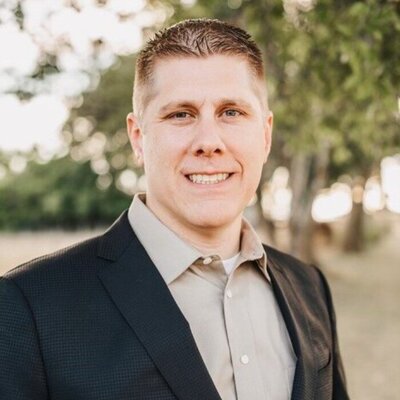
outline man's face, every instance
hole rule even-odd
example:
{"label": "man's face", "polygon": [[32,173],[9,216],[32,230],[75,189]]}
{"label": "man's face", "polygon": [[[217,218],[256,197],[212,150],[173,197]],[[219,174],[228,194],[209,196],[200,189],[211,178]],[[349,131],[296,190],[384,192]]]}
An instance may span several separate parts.
{"label": "man's face", "polygon": [[180,227],[201,230],[228,226],[241,218],[242,212],[253,196],[259,183],[262,167],[269,153],[272,124],[272,114],[264,109],[260,97],[260,84],[252,75],[247,62],[238,57],[217,55],[204,58],[174,58],[158,61],[154,69],[154,80],[151,84],[152,95],[139,120],[131,114],[127,117],[129,134],[134,151],[144,163],[147,182],[147,204],[162,221],[179,233]]}

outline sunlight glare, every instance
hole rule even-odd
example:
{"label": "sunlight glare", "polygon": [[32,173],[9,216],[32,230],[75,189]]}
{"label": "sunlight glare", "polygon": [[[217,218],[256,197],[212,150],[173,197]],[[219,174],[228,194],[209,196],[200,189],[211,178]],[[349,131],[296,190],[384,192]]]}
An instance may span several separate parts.
{"label": "sunlight glare", "polygon": [[382,189],[386,196],[386,206],[389,211],[396,213],[400,213],[400,154],[393,156],[384,158],[381,163],[381,171]]}
{"label": "sunlight glare", "polygon": [[317,222],[332,222],[350,213],[352,206],[352,193],[351,189],[348,185],[340,183],[335,183],[328,189],[322,189],[313,202],[312,209],[312,217]]}
{"label": "sunlight glare", "polygon": [[372,213],[384,209],[385,205],[385,198],[378,177],[371,177],[366,181],[365,189],[363,195],[363,206],[364,210],[368,213]]}
{"label": "sunlight glare", "polygon": [[[41,146],[46,151],[50,151],[55,152],[62,147],[62,140],[59,132],[68,117],[68,110],[61,99],[53,95],[39,95],[28,101],[21,101],[14,95],[4,95],[0,97],[0,108],[2,117],[0,120],[0,148],[6,151],[30,151],[36,145]],[[47,118],[44,124],[44,114]]]}
{"label": "sunlight glare", "polygon": [[9,23],[4,25],[0,26],[0,54],[7,54],[7,57],[0,57],[0,73],[6,72],[8,71],[18,75],[28,75],[33,73],[36,68],[40,53],[38,47],[27,33],[22,31],[15,25],[10,23]]}

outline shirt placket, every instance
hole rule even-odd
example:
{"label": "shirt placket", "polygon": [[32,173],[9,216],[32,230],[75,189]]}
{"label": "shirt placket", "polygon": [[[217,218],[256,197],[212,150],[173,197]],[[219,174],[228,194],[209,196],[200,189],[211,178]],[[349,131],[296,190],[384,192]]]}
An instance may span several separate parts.
{"label": "shirt placket", "polygon": [[229,276],[224,292],[224,313],[226,329],[231,355],[231,359],[234,372],[236,392],[238,400],[244,400],[249,399],[256,400],[267,399],[259,368],[255,346],[255,339],[249,315],[247,308],[249,299],[249,283],[246,274],[245,266],[237,267]]}

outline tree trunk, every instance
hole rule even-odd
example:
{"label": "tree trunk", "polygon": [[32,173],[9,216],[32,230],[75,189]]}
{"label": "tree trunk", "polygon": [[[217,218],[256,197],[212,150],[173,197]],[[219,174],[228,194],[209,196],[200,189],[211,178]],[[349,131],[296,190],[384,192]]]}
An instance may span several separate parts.
{"label": "tree trunk", "polygon": [[306,262],[315,263],[316,261],[315,251],[313,243],[314,230],[316,225],[312,218],[311,211],[313,201],[318,191],[323,188],[326,183],[327,168],[329,157],[329,147],[325,145],[317,155],[305,155],[299,154],[294,157],[291,166],[291,185],[293,194],[292,203],[292,211],[290,223],[291,239],[291,253]]}
{"label": "tree trunk", "polygon": [[370,168],[364,170],[363,175],[354,179],[353,184],[353,206],[344,232],[343,239],[342,248],[344,252],[359,252],[363,250],[365,241],[364,226],[364,215],[362,198],[366,180],[370,175]]}
{"label": "tree trunk", "polygon": [[300,155],[294,157],[291,166],[291,171],[292,191],[293,195],[292,200],[292,209],[290,223],[290,231],[291,235],[290,248],[291,254],[305,261],[311,261],[314,257],[309,238],[312,233],[311,206],[311,194],[309,190],[309,178],[312,161],[311,156],[306,156]]}
{"label": "tree trunk", "polygon": [[364,244],[364,214],[362,202],[353,202],[353,206],[345,232],[342,247],[344,252],[359,252],[363,250]]}

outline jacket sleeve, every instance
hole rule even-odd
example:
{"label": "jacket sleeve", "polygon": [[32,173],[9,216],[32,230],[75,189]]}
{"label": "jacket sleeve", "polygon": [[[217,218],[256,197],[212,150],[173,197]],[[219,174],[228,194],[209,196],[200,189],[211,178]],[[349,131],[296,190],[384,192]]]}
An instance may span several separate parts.
{"label": "jacket sleeve", "polygon": [[325,277],[318,268],[316,268],[322,282],[324,291],[325,291],[326,301],[329,313],[331,325],[332,344],[333,350],[332,358],[333,366],[333,395],[332,400],[350,400],[349,396],[347,392],[345,375],[339,349],[337,334],[336,324],[336,320],[331,293],[327,281]]}
{"label": "jacket sleeve", "polygon": [[33,315],[28,302],[22,292],[12,280],[4,277],[0,277],[0,399],[15,400],[48,400],[48,395],[45,374],[35,322]]}

